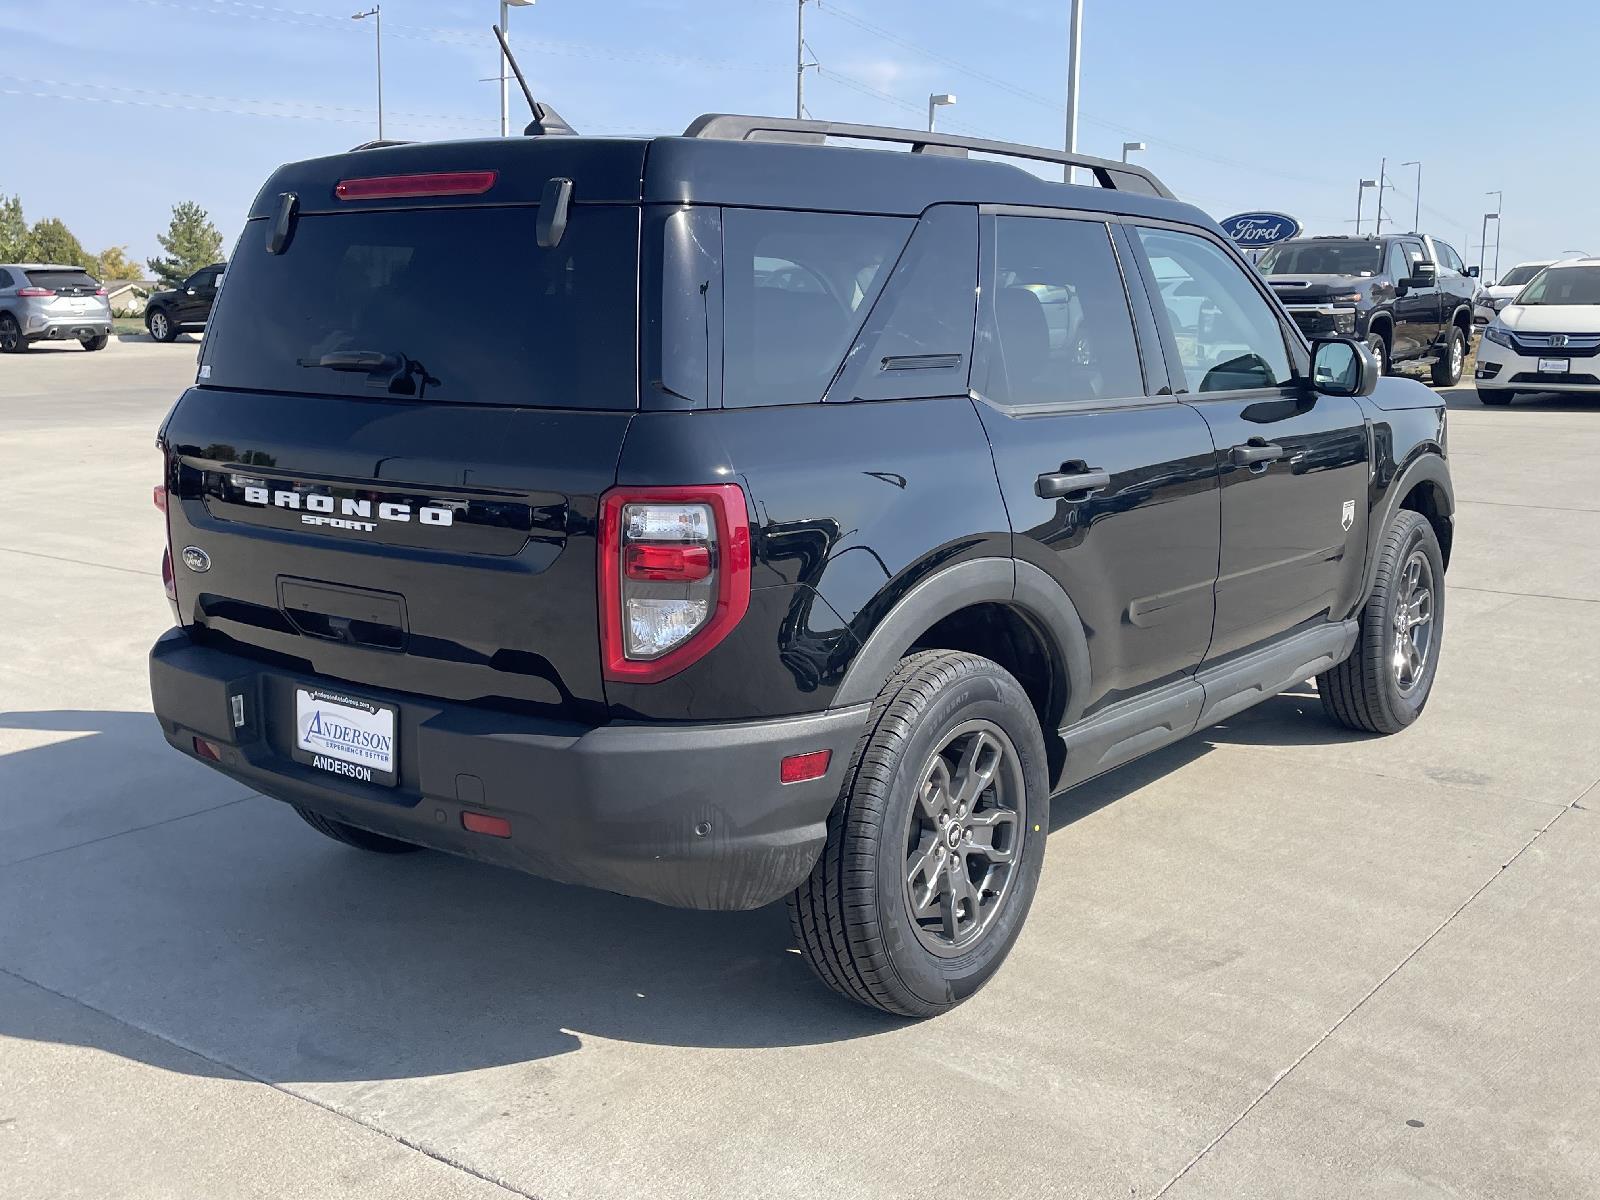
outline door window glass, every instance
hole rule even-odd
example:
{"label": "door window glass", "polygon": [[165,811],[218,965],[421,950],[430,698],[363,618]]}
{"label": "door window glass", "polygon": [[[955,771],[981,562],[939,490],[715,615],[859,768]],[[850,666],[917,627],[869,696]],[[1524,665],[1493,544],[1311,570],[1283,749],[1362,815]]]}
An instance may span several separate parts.
{"label": "door window glass", "polygon": [[1448,244],[1441,242],[1435,241],[1435,245],[1438,251],[1443,264],[1448,269],[1459,274],[1465,274],[1465,267],[1457,252]]}
{"label": "door window glass", "polygon": [[1292,374],[1283,332],[1275,313],[1238,264],[1222,250],[1200,236],[1139,226],[1137,231],[1152,270],[1162,308],[1172,328],[1189,390],[1199,392],[1272,387],[1290,382]]}
{"label": "door window glass", "polygon": [[1391,243],[1389,250],[1387,271],[1396,283],[1405,279],[1410,275],[1408,262],[1400,243]]}
{"label": "door window glass", "polygon": [[884,276],[901,252],[915,222],[907,218],[765,210],[726,209],[723,218],[724,284],[724,405],[735,407],[815,402],[821,399],[883,285]]}
{"label": "door window glass", "polygon": [[993,306],[985,360],[978,387],[995,401],[1022,405],[1101,400],[1144,395],[1143,377],[1125,289],[1105,224],[1068,219],[1001,216],[995,219]]}
{"label": "door window glass", "polygon": [[1405,241],[1400,243],[1408,265],[1406,276],[1409,277],[1415,273],[1413,269],[1417,263],[1427,261],[1427,256],[1421,243],[1412,241]]}

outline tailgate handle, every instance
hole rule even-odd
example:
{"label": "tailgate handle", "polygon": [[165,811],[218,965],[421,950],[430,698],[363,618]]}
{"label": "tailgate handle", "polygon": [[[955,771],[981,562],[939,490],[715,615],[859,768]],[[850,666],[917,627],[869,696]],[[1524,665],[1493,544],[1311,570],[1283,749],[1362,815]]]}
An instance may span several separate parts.
{"label": "tailgate handle", "polygon": [[340,643],[394,651],[404,650],[408,630],[404,598],[397,594],[290,578],[279,577],[280,605],[286,617],[302,634]]}

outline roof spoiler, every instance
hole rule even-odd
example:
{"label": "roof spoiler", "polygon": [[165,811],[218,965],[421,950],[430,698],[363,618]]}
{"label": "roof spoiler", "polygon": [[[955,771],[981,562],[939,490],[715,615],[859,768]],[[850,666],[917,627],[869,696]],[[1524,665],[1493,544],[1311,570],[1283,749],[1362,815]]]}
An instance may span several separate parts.
{"label": "roof spoiler", "polygon": [[1102,188],[1172,199],[1177,197],[1152,173],[1141,166],[1074,153],[1016,143],[891,127],[786,118],[707,114],[696,118],[684,132],[684,137],[747,141],[762,141],[822,145],[831,137],[909,145],[913,153],[938,154],[965,158],[974,152],[1051,163],[1088,170]]}

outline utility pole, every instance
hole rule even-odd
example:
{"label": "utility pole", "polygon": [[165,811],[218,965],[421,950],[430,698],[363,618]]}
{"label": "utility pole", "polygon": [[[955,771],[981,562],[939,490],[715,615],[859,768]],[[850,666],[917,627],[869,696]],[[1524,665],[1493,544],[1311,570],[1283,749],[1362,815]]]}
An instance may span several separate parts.
{"label": "utility pole", "polygon": [[[1082,23],[1082,0],[1069,0],[1070,5],[1069,18],[1068,72],[1066,102],[1065,133],[1065,150],[1070,155],[1076,153],[1079,103]],[[1063,168],[1063,180],[1068,183],[1073,183],[1073,169],[1070,165]]]}
{"label": "utility pole", "polygon": [[1365,190],[1376,186],[1376,181],[1368,179],[1361,179],[1358,183],[1358,203],[1355,227],[1355,236],[1359,237],[1361,225],[1364,196]]}
{"label": "utility pole", "polygon": [[1383,219],[1384,192],[1388,185],[1386,177],[1386,156],[1381,159],[1379,179],[1377,185],[1377,211],[1374,235],[1381,236],[1381,227]]}
{"label": "utility pole", "polygon": [[795,113],[796,119],[804,119],[804,73],[806,66],[804,59],[804,21],[806,0],[797,0],[796,76],[796,102]]}
{"label": "utility pole", "polygon": [[378,141],[384,140],[383,109],[383,81],[382,74],[381,5],[375,5],[369,10],[352,14],[352,20],[361,20],[371,16],[375,19],[376,39],[377,88],[378,114]]}
{"label": "utility pole", "polygon": [[[1502,220],[1500,215],[1503,210],[1503,191],[1499,190],[1485,192],[1485,195],[1492,194],[1496,195],[1497,201],[1495,213],[1496,225],[1496,238],[1494,262],[1494,276],[1497,281],[1499,277],[1500,236],[1502,225]],[[1480,279],[1483,273],[1481,264],[1480,266]]]}
{"label": "utility pole", "polygon": [[1415,199],[1413,233],[1420,232],[1420,192],[1421,170],[1422,164],[1418,159],[1401,163],[1402,166],[1411,165],[1416,167]]}

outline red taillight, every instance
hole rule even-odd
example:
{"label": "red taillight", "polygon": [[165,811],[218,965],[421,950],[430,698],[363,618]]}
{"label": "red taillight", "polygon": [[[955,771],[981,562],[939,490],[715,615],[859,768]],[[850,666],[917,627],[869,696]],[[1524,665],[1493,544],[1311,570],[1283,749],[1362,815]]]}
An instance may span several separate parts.
{"label": "red taillight", "polygon": [[780,761],[780,781],[783,785],[819,779],[826,775],[831,761],[831,750],[823,750],[787,756]]}
{"label": "red taillight", "polygon": [[168,494],[165,484],[154,485],[153,494],[153,501],[157,510],[165,514],[168,509]]}
{"label": "red taillight", "polygon": [[632,544],[624,549],[625,577],[631,580],[677,581],[696,581],[708,578],[712,571],[710,549],[703,545],[678,546],[668,545]]}
{"label": "red taillight", "polygon": [[95,295],[99,297],[104,297],[108,295],[108,290],[104,287],[99,287],[96,292]]}
{"label": "red taillight", "polygon": [[616,681],[647,683],[667,678],[702,657],[727,635],[749,608],[751,578],[751,546],[745,495],[737,484],[677,487],[620,487],[602,498],[599,537],[600,634],[605,676]]}
{"label": "red taillight", "polygon": [[56,294],[54,290],[40,287],[30,287],[19,288],[17,295],[23,298],[38,298],[54,296]]}
{"label": "red taillight", "polygon": [[335,188],[335,196],[341,201],[445,195],[476,195],[486,193],[496,181],[497,172],[491,170],[364,177],[339,181]]}
{"label": "red taillight", "polygon": [[473,811],[463,811],[461,817],[462,825],[467,831],[502,838],[511,838],[511,825],[507,819]]}

